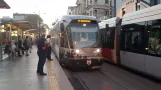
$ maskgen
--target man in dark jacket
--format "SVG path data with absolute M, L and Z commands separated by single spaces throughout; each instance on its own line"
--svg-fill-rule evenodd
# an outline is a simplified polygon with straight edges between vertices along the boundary
M 47 74 L 43 72 L 43 68 L 46 61 L 46 53 L 47 55 L 46 47 L 46 43 L 45 34 L 42 34 L 40 38 L 38 39 L 37 44 L 38 49 L 37 53 L 39 58 L 37 70 L 37 73 L 41 75 L 47 75 Z
M 29 48 L 29 43 L 28 36 L 26 36 L 26 40 L 25 38 L 23 45 L 25 49 L 26 55 L 27 56 L 29 56 L 28 52 Z

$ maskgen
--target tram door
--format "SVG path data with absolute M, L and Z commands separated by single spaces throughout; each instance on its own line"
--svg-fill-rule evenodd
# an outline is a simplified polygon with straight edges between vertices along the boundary
M 111 50 L 108 48 L 107 41 L 107 30 L 105 29 L 104 29 L 100 30 L 100 32 L 101 36 L 100 34 L 101 38 L 101 42 L 102 52 L 102 57 L 106 60 L 112 60 Z

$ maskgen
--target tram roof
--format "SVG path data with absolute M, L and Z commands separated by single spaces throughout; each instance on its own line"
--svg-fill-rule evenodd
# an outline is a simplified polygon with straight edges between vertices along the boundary
M 96 17 L 92 16 L 80 15 L 65 15 L 61 17 L 60 21 L 66 20 L 64 21 L 69 22 L 72 20 L 77 19 L 85 19 L 96 20 Z
M 115 18 L 106 19 L 108 20 L 103 20 L 99 23 L 99 27 L 100 29 L 105 28 L 106 28 L 106 24 L 108 24 L 110 28 L 111 27 L 115 27 L 117 22 L 118 22 L 119 18 L 120 17 L 113 17 Z
M 160 15 L 161 17 L 161 4 L 158 5 L 156 5 L 148 8 L 142 9 L 138 11 L 133 12 L 125 14 L 123 17 L 122 21 L 122 25 L 130 24 L 139 22 L 148 21 L 152 20 L 161 19 Z

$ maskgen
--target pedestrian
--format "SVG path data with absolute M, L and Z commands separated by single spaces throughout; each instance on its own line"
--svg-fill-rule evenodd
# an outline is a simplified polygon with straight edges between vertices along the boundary
M 30 55 L 28 54 L 29 46 L 29 40 L 27 35 L 26 38 L 24 41 L 23 45 L 25 49 L 26 55 L 26 56 Z
M 47 59 L 51 61 L 52 60 L 51 57 L 51 40 L 50 42 L 51 36 L 49 34 L 47 37 Z
M 18 36 L 18 56 L 21 56 L 22 53 L 23 55 L 24 53 L 22 45 L 22 41 L 20 36 Z M 20 53 L 21 51 L 21 54 Z
M 31 54 L 32 46 L 32 38 L 30 38 L 29 43 L 29 50 Z
M 47 48 L 46 44 L 47 44 L 45 37 L 45 34 L 41 34 L 41 36 L 37 41 L 37 45 L 38 49 L 37 53 L 39 58 L 37 70 L 37 73 L 40 75 L 46 75 L 48 74 L 44 73 L 43 68 L 46 61 L 46 53 L 47 55 L 46 51 L 47 53 L 46 46 Z

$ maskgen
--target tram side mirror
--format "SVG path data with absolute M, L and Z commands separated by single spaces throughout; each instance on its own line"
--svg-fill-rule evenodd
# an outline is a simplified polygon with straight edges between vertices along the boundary
M 107 23 L 106 25 L 106 30 L 110 29 L 109 28 L 109 25 Z
M 64 31 L 64 24 L 62 23 L 60 23 L 60 30 L 63 31 Z

